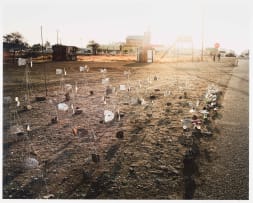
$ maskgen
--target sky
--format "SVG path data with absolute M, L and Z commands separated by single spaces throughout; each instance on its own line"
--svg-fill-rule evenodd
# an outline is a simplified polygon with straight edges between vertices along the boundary
M 73 45 L 84 48 L 91 39 L 101 44 L 106 44 L 114 42 L 124 42 L 128 35 L 143 35 L 148 29 L 151 33 L 151 44 L 159 44 L 170 45 L 179 37 L 192 37 L 194 48 L 201 48 L 202 36 L 204 43 L 204 47 L 213 47 L 215 43 L 219 43 L 221 48 L 233 49 L 238 53 L 249 48 L 250 28 L 250 0 L 70 0 L 3 0 L 1 13 L 2 17 L 2 29 L 3 35 L 13 32 L 20 32 L 29 44 L 41 43 L 41 39 L 40 28 L 43 27 L 43 38 L 53 44 L 57 43 L 57 30 L 59 42 L 66 45 Z

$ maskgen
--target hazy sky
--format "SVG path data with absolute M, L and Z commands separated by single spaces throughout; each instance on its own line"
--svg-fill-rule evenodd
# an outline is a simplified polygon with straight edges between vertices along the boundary
M 84 47 L 89 40 L 94 40 L 100 43 L 106 43 L 122 41 L 124 42 L 127 35 L 142 35 L 148 28 L 151 32 L 151 42 L 155 44 L 162 43 L 166 45 L 172 44 L 178 36 L 192 36 L 196 48 L 201 48 L 202 24 L 203 18 L 204 42 L 205 47 L 213 47 L 215 42 L 219 42 L 221 47 L 233 49 L 238 52 L 249 48 L 249 43 L 250 31 L 249 27 L 250 21 L 250 0 L 4 0 L 2 3 L 2 14 L 3 34 L 17 31 L 21 33 L 29 44 L 40 43 L 40 26 L 43 26 L 44 41 L 48 40 L 51 44 L 55 44 L 57 40 L 57 30 L 59 30 L 59 38 L 63 44 Z

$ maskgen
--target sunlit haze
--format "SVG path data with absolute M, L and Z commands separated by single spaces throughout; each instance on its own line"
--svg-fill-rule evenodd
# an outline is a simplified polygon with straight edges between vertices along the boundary
M 55 44 L 57 40 L 57 29 L 59 34 L 59 39 L 62 44 L 73 45 L 80 47 L 86 47 L 89 40 L 94 40 L 101 44 L 105 44 L 113 42 L 124 42 L 127 35 L 142 35 L 146 30 L 151 30 L 151 44 L 159 44 L 170 45 L 180 36 L 191 36 L 193 40 L 195 48 L 201 48 L 202 32 L 203 34 L 205 47 L 213 47 L 216 42 L 220 43 L 221 47 L 234 50 L 238 53 L 249 48 L 249 41 L 250 33 L 249 26 L 250 18 L 249 1 L 243 0 L 170 0 L 76 0 L 69 1 L 63 0 L 38 0 L 34 1 L 30 0 L 4 0 L 3 9 L 3 34 L 19 31 L 30 45 L 40 42 L 40 26 L 43 26 L 43 31 L 44 39 L 49 41 L 51 44 Z

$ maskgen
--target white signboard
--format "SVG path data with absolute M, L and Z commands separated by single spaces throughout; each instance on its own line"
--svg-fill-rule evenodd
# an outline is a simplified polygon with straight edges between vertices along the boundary
M 84 71 L 88 72 L 89 70 L 89 68 L 86 64 L 83 68 L 83 66 L 80 66 L 80 72 L 84 72 Z
M 59 103 L 58 106 L 58 110 L 65 111 L 67 111 L 69 107 L 68 106 L 67 104 L 63 103 Z
M 107 71 L 107 69 L 100 69 L 101 74 L 102 73 L 106 73 Z
M 84 72 L 85 68 L 85 67 L 80 66 L 80 72 Z
M 105 123 L 112 121 L 114 118 L 114 113 L 108 110 L 104 110 L 104 119 Z
M 26 65 L 26 62 L 27 60 L 23 58 L 18 58 L 18 66 L 22 66 Z
M 63 71 L 62 69 L 56 69 L 56 75 L 60 75 L 64 72 Z
M 120 85 L 120 90 L 125 91 L 126 89 L 126 85 Z
M 65 84 L 65 87 L 66 91 L 71 91 L 72 89 L 72 85 L 70 84 Z
M 109 78 L 106 78 L 102 79 L 102 84 L 104 85 L 109 83 Z

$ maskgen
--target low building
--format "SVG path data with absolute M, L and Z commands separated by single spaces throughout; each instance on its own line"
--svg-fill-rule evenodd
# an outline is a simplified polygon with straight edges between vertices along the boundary
M 44 51 L 44 53 L 51 54 L 53 53 L 53 51 L 52 47 L 46 47 Z
M 143 45 L 144 36 L 127 36 L 126 40 L 126 44 L 129 46 L 139 47 Z
M 126 41 L 126 43 L 122 46 L 122 50 L 124 54 L 137 54 L 138 50 L 139 49 L 150 45 L 150 32 L 145 32 L 144 35 L 135 35 L 127 36 Z
M 3 61 L 6 62 L 12 62 L 14 63 L 18 57 L 23 57 L 24 54 L 26 49 L 28 48 L 26 47 L 22 44 L 11 43 L 3 42 Z
M 79 55 L 92 55 L 92 48 L 79 48 L 77 52 L 75 52 Z
M 123 43 L 121 42 L 115 42 L 117 43 L 106 44 L 100 45 L 98 49 L 98 53 L 101 54 L 109 54 L 114 55 L 121 54 L 122 49 L 123 45 Z
M 72 61 L 77 60 L 77 52 L 78 48 L 74 46 L 68 46 L 62 45 L 56 44 L 58 45 L 54 45 L 52 46 L 53 52 L 53 61 Z
M 138 48 L 137 53 L 137 62 L 146 63 L 153 63 L 154 61 L 154 50 L 153 48 L 149 46 L 150 47 L 142 47 Z

